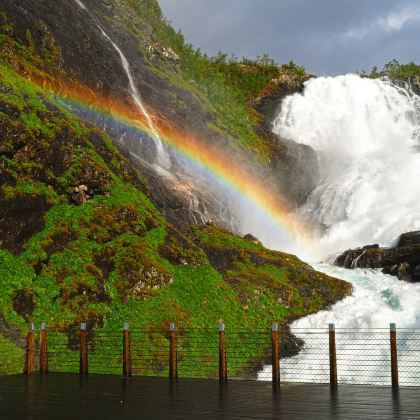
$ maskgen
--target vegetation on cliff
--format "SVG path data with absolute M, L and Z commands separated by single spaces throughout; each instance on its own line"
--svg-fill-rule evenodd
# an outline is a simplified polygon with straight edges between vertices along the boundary
M 23 39 L 14 33 L 14 25 L 4 13 L 1 17 L 0 53 L 0 353 L 7 354 L 8 364 L 0 364 L 0 372 L 20 372 L 23 341 L 27 322 L 45 323 L 60 330 L 62 342 L 68 346 L 80 321 L 86 321 L 89 328 L 120 330 L 123 322 L 129 322 L 133 329 L 164 330 L 171 321 L 183 329 L 214 328 L 221 319 L 233 330 L 267 328 L 272 321 L 282 322 L 320 310 L 349 294 L 351 290 L 348 284 L 316 272 L 296 257 L 273 251 L 212 225 L 192 227 L 189 232 L 181 232 L 169 223 L 152 200 L 147 182 L 135 167 L 120 152 L 105 133 L 77 118 L 54 96 L 30 80 L 35 76 L 47 81 L 53 72 L 66 72 L 62 65 L 61 52 L 49 31 L 40 24 L 41 43 L 34 39 L 29 27 Z M 217 116 L 217 125 L 237 139 L 265 143 L 254 132 L 250 101 L 282 72 L 304 72 L 292 63 L 282 69 L 269 62 L 233 61 L 221 56 L 211 59 L 185 44 L 180 34 L 176 34 L 164 20 L 155 1 L 126 1 L 115 3 L 138 13 L 118 22 L 146 36 L 151 36 L 173 49 L 183 62 L 173 83 L 182 80 L 208 103 Z M 141 26 L 133 26 L 142 16 L 153 29 L 151 34 Z M 157 344 L 149 336 L 142 345 L 150 349 Z M 166 67 L 153 67 L 171 77 L 167 60 Z M 244 342 L 244 352 L 251 357 L 251 350 Z M 256 350 L 262 355 L 263 347 Z
M 412 62 L 405 64 L 400 64 L 395 58 L 389 62 L 385 64 L 382 70 L 379 70 L 377 66 L 373 67 L 368 77 L 375 78 L 388 77 L 392 80 L 399 81 L 407 81 L 415 77 L 416 83 L 420 77 L 420 65 Z

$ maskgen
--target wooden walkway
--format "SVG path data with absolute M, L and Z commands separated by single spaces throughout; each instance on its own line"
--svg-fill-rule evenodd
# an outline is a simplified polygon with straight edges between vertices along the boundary
M 395 391 L 387 387 L 375 387 L 339 386 L 335 392 L 331 392 L 329 385 L 285 385 L 279 390 L 274 390 L 270 384 L 260 382 L 232 381 L 225 385 L 221 385 L 216 381 L 183 379 L 172 385 L 169 380 L 160 378 L 142 378 L 138 377 L 127 379 L 111 376 L 91 376 L 84 378 L 68 374 L 50 374 L 42 377 L 36 375 L 0 377 L 0 419 L 7 419 L 108 419 L 201 419 L 205 418 L 216 419 L 348 419 L 356 420 L 373 419 L 420 419 L 420 388 L 401 388 Z

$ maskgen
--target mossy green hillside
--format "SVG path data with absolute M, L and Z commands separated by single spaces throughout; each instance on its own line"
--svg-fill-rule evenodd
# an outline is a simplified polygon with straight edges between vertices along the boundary
M 0 252 L 0 306 L 4 325 L 20 330 L 19 339 L 3 338 L 0 344 L 5 351 L 12 353 L 11 360 L 21 359 L 22 351 L 20 347 L 28 322 L 47 323 L 63 332 L 59 339 L 68 344 L 79 322 L 87 321 L 90 328 L 119 330 L 125 321 L 134 329 L 165 330 L 170 322 L 176 322 L 180 329 L 214 328 L 222 319 L 232 330 L 268 328 L 272 321 L 281 321 L 316 311 L 349 293 L 348 285 L 339 281 L 324 278 L 294 257 L 266 250 L 261 246 L 213 226 L 196 227 L 193 234 L 188 237 L 169 224 L 150 200 L 146 183 L 139 173 L 116 149 L 104 134 L 69 115 L 44 91 L 16 73 L 4 62 L 0 62 L 0 118 L 1 124 L 0 151 L 1 205 L 0 230 L 4 239 Z M 158 345 L 156 339 L 149 337 L 139 351 L 150 352 Z M 245 354 L 256 356 L 264 354 L 264 346 L 254 349 L 244 344 Z M 98 346 L 95 357 L 100 358 L 103 350 Z M 32 210 L 29 220 L 23 210 L 28 208 Z M 16 371 L 13 361 L 5 370 Z

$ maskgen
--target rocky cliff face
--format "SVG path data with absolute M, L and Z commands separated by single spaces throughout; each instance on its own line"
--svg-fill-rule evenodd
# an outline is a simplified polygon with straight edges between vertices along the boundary
M 137 88 L 147 100 L 147 104 L 159 118 L 170 122 L 173 126 L 194 136 L 198 136 L 214 147 L 230 150 L 232 154 L 254 153 L 254 150 L 239 150 L 236 143 L 231 141 L 229 133 L 224 134 L 213 128 L 218 116 L 192 87 L 188 87 L 182 82 L 176 55 L 154 39 L 152 26 L 135 16 L 128 2 L 91 0 L 87 4 L 89 13 L 77 6 L 76 1 L 68 1 L 57 9 L 51 0 L 40 0 L 35 9 L 31 0 L 14 1 L 6 0 L 2 8 L 11 23 L 15 22 L 13 33 L 15 38 L 31 44 L 40 55 L 48 47 L 53 57 L 54 70 L 63 73 L 66 78 L 80 83 L 107 98 L 116 98 L 130 106 L 131 101 L 128 89 L 128 81 L 122 67 L 120 58 L 111 44 L 103 35 L 98 25 L 108 34 L 117 45 L 123 45 L 123 52 L 130 64 Z M 256 129 L 257 133 L 268 145 L 269 151 L 267 175 L 271 178 L 270 183 L 285 197 L 292 208 L 300 204 L 313 188 L 318 177 L 317 158 L 311 149 L 277 137 L 271 133 L 271 123 L 284 96 L 302 89 L 303 79 L 292 76 L 274 80 L 270 89 L 255 101 L 254 107 L 264 121 Z M 135 157 L 132 162 L 142 169 L 146 177 L 150 180 L 151 192 L 157 204 L 170 220 L 183 226 L 200 221 L 200 212 L 191 210 L 190 198 L 151 170 Z M 149 143 L 146 147 L 138 136 L 131 136 L 98 118 L 93 123 L 105 129 L 117 146 L 138 156 L 150 156 L 145 160 L 149 162 L 153 154 Z M 235 228 L 235 219 L 227 212 L 220 214 L 220 207 L 229 208 L 229 202 L 212 204 L 212 196 L 202 196 L 202 189 L 198 188 L 194 192 L 198 197 L 201 207 L 205 206 L 208 215 L 207 220 L 221 221 L 225 218 L 225 226 Z
M 59 8 L 52 0 L 40 0 L 35 8 L 31 0 L 18 1 L 6 0 L 2 8 L 13 29 L 12 37 L 27 43 L 28 34 L 37 53 L 41 55 L 48 44 L 54 52 L 55 58 L 53 65 L 55 71 L 62 72 L 64 78 L 90 88 L 102 97 L 116 99 L 132 107 L 127 77 L 122 66 L 121 60 L 109 40 L 105 38 L 98 25 L 110 36 L 117 45 L 123 45 L 124 54 L 129 62 L 138 89 L 147 100 L 148 106 L 163 120 L 170 121 L 174 126 L 193 135 L 198 135 L 217 147 L 226 147 L 226 139 L 210 129 L 207 125 L 216 119 L 215 115 L 207 110 L 197 96 L 190 91 L 172 83 L 158 71 L 161 65 L 176 73 L 176 65 L 171 57 L 161 56 L 158 62 L 151 61 L 156 53 L 150 50 L 153 44 L 152 38 L 148 34 L 152 29 L 142 22 L 140 29 L 147 36 L 139 39 L 129 29 L 130 17 L 133 13 L 124 2 L 112 1 L 106 2 L 94 0 L 88 2 L 89 13 L 80 8 L 74 0 L 63 3 Z M 150 169 L 146 162 L 153 161 L 154 150 L 149 142 L 145 145 L 140 135 L 130 135 L 105 121 L 100 117 L 92 117 L 91 122 L 105 129 L 120 149 L 140 168 L 150 181 L 151 191 L 156 203 L 171 221 L 181 226 L 200 221 L 199 214 L 192 210 L 188 198 Z M 219 220 L 218 210 L 211 207 L 211 202 L 208 210 L 210 219 Z M 133 155 L 144 157 L 144 161 L 134 158 Z M 116 24 L 123 21 L 125 26 Z
M 286 96 L 303 91 L 304 87 L 304 83 L 310 76 L 306 76 L 297 75 L 291 72 L 287 72 L 279 78 L 272 80 L 270 85 L 264 93 L 253 101 L 253 108 L 264 117 L 257 128 L 257 132 L 264 137 L 269 138 L 272 144 L 270 166 L 274 174 L 276 174 L 281 192 L 293 205 L 298 206 L 304 202 L 309 194 L 316 186 L 319 180 L 320 174 L 318 158 L 315 151 L 310 147 L 279 137 L 272 132 L 272 123 L 281 110 L 281 103 Z

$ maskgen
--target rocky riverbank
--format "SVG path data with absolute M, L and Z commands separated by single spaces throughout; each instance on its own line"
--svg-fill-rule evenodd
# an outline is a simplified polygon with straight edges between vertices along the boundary
M 335 261 L 335 265 L 346 268 L 382 268 L 383 273 L 396 276 L 401 280 L 412 282 L 420 282 L 420 231 L 414 231 L 405 233 L 401 235 L 396 246 L 387 248 L 380 246 L 376 244 L 346 251 L 337 257 Z

